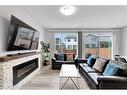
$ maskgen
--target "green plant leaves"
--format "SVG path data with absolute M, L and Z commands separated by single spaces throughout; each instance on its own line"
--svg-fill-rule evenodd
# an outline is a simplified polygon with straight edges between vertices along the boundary
M 45 51 L 43 52 L 51 52 L 49 51 L 50 47 L 50 43 L 45 44 L 47 43 L 44 42 L 42 41 L 40 42 L 42 46 L 42 48 L 41 49 Z

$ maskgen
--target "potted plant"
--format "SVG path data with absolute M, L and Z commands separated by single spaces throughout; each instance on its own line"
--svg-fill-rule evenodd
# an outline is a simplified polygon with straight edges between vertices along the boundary
M 46 66 L 49 61 L 50 57 L 50 43 L 46 43 L 42 41 L 41 42 L 42 48 L 41 48 L 43 52 L 44 59 L 43 63 L 45 63 L 42 65 Z

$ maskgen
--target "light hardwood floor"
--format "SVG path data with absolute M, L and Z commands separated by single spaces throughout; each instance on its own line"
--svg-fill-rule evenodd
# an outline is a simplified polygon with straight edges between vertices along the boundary
M 59 74 L 60 70 L 53 70 L 51 69 L 51 65 L 47 65 L 49 66 L 44 66 L 40 72 L 41 73 L 39 73 L 36 75 L 29 81 L 24 85 L 21 87 L 21 89 L 26 90 L 59 90 L 59 80 L 60 82 L 59 78 Z M 84 79 L 82 77 L 79 79 L 80 89 L 81 90 L 85 90 L 86 88 L 86 90 L 90 89 Z M 64 90 L 76 90 L 76 88 L 72 82 L 73 81 L 69 80 L 63 89 Z M 63 83 L 67 80 L 65 79 L 63 79 L 62 82 Z

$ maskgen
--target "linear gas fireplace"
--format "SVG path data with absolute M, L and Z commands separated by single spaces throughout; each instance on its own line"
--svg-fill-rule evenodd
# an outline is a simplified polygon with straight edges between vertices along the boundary
M 19 65 L 14 66 L 13 69 L 13 85 L 15 85 L 27 76 L 31 73 L 38 68 L 38 58 L 31 60 L 27 62 L 23 63 Z

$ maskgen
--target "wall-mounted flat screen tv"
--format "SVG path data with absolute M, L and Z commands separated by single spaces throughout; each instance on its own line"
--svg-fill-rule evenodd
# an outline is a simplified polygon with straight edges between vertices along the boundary
M 12 14 L 9 28 L 8 37 L 8 44 L 7 51 L 18 50 L 36 50 L 38 48 L 39 38 L 39 32 L 30 26 L 25 23 L 14 16 Z

